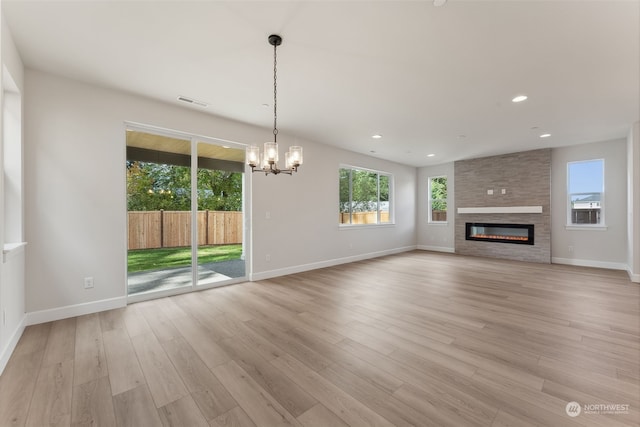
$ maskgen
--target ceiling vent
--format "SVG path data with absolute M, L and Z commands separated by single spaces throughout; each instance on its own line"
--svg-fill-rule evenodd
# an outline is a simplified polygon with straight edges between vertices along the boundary
M 202 107 L 208 107 L 209 104 L 205 102 L 196 100 L 183 96 L 178 96 L 177 100 Z

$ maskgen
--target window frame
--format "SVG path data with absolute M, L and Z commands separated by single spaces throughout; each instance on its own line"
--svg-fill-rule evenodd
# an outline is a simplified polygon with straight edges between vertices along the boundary
M 376 223 L 356 224 L 353 223 L 353 209 L 349 210 L 349 223 L 338 223 L 340 228 L 357 228 L 395 226 L 394 201 L 394 175 L 389 172 L 368 168 L 346 164 L 340 164 L 338 170 L 338 178 L 340 181 L 340 174 L 341 170 L 345 169 L 349 170 L 349 205 L 352 206 L 353 188 L 353 171 L 355 170 L 377 174 L 376 180 L 377 186 L 376 191 L 377 195 L 376 208 Z M 389 209 L 389 218 L 388 222 L 380 222 L 381 217 L 380 184 L 380 177 L 385 175 L 388 179 L 389 191 L 388 197 Z M 340 182 L 338 182 L 338 204 L 342 203 L 340 191 Z M 342 215 L 343 212 L 339 209 L 339 215 Z
M 427 181 L 428 201 L 427 205 L 428 209 L 428 223 L 431 224 L 442 224 L 440 225 L 448 224 L 449 210 L 449 206 L 448 177 L 445 173 L 444 175 L 429 176 Z M 432 199 L 432 181 L 438 178 L 446 178 L 446 187 L 447 195 L 446 199 Z M 432 213 L 433 212 L 432 205 L 434 201 L 445 201 L 447 207 L 446 210 L 447 220 L 443 221 L 433 220 Z
M 606 166 L 604 158 L 592 158 L 594 159 L 589 159 L 573 161 L 568 161 L 566 169 L 566 229 L 582 229 L 603 230 L 607 228 L 605 220 L 606 202 L 605 187 L 606 189 L 605 176 Z M 571 183 L 570 174 L 571 164 L 590 163 L 593 162 L 601 162 L 602 166 L 602 178 L 601 176 L 602 185 L 600 193 L 600 222 L 596 223 L 572 223 L 572 205 L 571 200 L 573 195 L 588 194 L 590 193 L 571 193 L 570 189 Z

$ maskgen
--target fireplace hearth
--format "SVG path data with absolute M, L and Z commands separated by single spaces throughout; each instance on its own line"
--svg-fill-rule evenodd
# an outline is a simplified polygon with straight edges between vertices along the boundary
M 534 224 L 507 224 L 485 223 L 466 223 L 466 229 L 465 236 L 466 240 L 517 244 L 534 245 Z

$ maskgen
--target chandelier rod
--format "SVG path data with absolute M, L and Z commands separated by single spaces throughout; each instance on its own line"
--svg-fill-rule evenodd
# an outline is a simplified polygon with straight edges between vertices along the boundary
M 277 125 L 277 47 L 281 43 L 273 42 L 274 52 L 274 63 L 273 72 L 274 94 L 274 127 L 273 132 L 274 138 L 274 142 L 277 142 L 277 136 L 278 132 Z
M 271 45 L 273 45 L 274 50 L 273 73 L 274 99 L 274 104 L 273 108 L 274 114 L 274 124 L 273 128 L 274 142 L 277 142 L 277 136 L 278 132 L 277 125 L 277 46 L 281 45 L 283 39 L 278 35 L 273 34 L 269 36 L 268 40 Z

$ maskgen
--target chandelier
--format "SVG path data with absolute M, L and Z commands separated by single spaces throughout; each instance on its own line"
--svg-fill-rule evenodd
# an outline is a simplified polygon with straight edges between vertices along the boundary
M 246 152 L 246 162 L 251 168 L 253 172 L 263 172 L 267 175 L 272 174 L 276 175 L 282 173 L 292 175 L 303 162 L 303 150 L 301 146 L 291 146 L 285 154 L 285 169 L 279 169 L 277 164 L 278 160 L 278 151 L 277 136 L 278 132 L 277 125 L 277 46 L 282 45 L 282 38 L 278 35 L 273 34 L 268 37 L 268 43 L 274 47 L 274 65 L 273 69 L 274 95 L 274 101 L 273 108 L 274 114 L 273 137 L 273 142 L 264 142 L 263 154 L 261 154 L 259 146 L 255 145 L 247 147 Z

